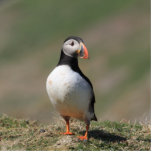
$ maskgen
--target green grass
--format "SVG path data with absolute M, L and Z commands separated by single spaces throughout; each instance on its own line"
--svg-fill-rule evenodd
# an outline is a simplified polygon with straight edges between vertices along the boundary
M 127 122 L 112 122 L 108 121 L 100 122 L 92 122 L 89 133 L 89 140 L 82 142 L 77 139 L 78 135 L 84 134 L 84 125 L 81 121 L 71 120 L 71 130 L 76 134 L 72 136 L 59 135 L 61 134 L 59 133 L 64 131 L 64 125 L 59 122 L 54 123 L 50 124 L 41 124 L 36 121 L 32 121 L 26 120 L 15 119 L 6 115 L 0 115 L 0 150 L 88 150 L 92 151 L 97 150 L 138 150 L 150 150 L 150 125 L 139 124 L 137 123 L 132 124 Z

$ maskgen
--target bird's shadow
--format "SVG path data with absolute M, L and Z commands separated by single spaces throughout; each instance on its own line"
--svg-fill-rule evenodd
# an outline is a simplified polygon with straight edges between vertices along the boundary
M 101 130 L 92 130 L 90 131 L 89 132 L 89 138 L 92 138 L 105 141 L 110 142 L 115 142 L 126 141 L 127 139 L 127 138 L 117 135 L 113 133 L 109 133 L 105 131 Z M 83 133 L 84 135 L 84 130 Z

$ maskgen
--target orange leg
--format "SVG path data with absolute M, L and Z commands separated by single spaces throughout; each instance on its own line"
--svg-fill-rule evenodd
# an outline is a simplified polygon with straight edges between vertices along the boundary
M 61 134 L 68 135 L 72 135 L 74 134 L 70 132 L 69 120 L 66 120 L 66 132 L 65 133 L 61 133 Z
M 81 140 L 88 140 L 88 136 L 89 124 L 87 124 L 86 127 L 86 131 L 84 136 L 79 136 L 77 137 Z

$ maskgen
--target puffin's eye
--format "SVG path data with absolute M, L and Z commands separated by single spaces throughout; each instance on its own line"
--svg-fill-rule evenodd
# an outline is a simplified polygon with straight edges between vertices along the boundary
M 73 46 L 74 44 L 73 40 L 70 45 Z

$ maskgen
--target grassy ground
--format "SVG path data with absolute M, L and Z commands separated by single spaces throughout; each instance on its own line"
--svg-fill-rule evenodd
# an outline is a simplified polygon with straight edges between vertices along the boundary
M 59 135 L 61 134 L 59 133 L 64 131 L 64 125 L 62 121 L 50 124 L 40 124 L 36 121 L 22 120 L 12 118 L 5 115 L 0 115 L 0 150 L 150 150 L 150 125 L 136 124 L 138 123 L 131 124 L 127 122 L 112 122 L 108 121 L 100 122 L 92 122 L 89 133 L 89 140 L 86 142 L 82 142 L 77 139 L 77 136 L 83 134 L 85 130 L 84 125 L 81 121 L 71 120 L 71 130 L 76 134 L 72 136 Z

